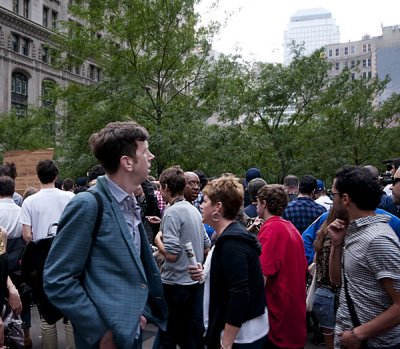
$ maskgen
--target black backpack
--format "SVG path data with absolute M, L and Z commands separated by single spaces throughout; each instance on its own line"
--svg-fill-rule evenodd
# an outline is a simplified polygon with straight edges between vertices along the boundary
M 38 308 L 39 314 L 45 319 L 48 324 L 54 324 L 63 317 L 63 314 L 54 306 L 49 301 L 44 291 L 43 282 L 43 273 L 46 260 L 53 241 L 55 236 L 51 236 L 35 241 L 30 241 L 27 245 L 22 256 L 21 263 L 21 278 L 24 283 L 31 288 L 34 300 Z M 87 191 L 94 195 L 97 201 L 98 209 L 95 226 L 92 235 L 92 240 L 94 241 L 101 223 L 103 212 L 103 204 L 100 196 L 97 192 Z M 84 274 L 80 276 L 83 278 Z

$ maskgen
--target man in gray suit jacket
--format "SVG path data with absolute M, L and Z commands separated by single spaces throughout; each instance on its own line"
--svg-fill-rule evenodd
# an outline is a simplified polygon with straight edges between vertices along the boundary
M 148 132 L 141 126 L 134 122 L 115 122 L 108 124 L 105 128 L 91 136 L 89 141 L 93 152 L 104 168 L 107 175 L 98 178 L 96 185 L 92 190 L 100 194 L 103 204 L 103 213 L 98 231 L 93 235 L 98 209 L 96 199 L 91 193 L 82 193 L 73 198 L 64 211 L 59 223 L 58 233 L 53 243 L 45 265 L 44 278 L 44 288 L 49 299 L 73 324 L 77 348 L 113 348 L 133 349 L 141 347 L 141 331 L 145 326 L 147 321 L 151 321 L 161 328 L 165 328 L 167 313 L 159 272 L 151 252 L 140 218 L 140 210 L 133 195 L 134 188 L 147 178 L 151 161 L 154 157 L 148 149 Z

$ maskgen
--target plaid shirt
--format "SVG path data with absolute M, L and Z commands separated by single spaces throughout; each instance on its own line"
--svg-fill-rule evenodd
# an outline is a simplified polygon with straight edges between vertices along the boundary
M 314 202 L 311 198 L 305 197 L 298 197 L 298 198 L 288 203 L 288 205 L 283 214 L 283 218 L 292 222 L 301 234 L 308 228 L 308 226 L 311 224 L 322 214 L 326 212 L 326 208 Z
M 158 207 L 160 211 L 160 214 L 161 216 L 166 206 L 166 203 L 162 197 L 162 196 L 159 190 L 155 190 L 154 192 L 156 196 L 158 204 Z

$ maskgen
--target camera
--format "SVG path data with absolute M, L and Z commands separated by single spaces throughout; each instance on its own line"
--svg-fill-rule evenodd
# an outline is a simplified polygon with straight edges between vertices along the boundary
M 386 187 L 387 185 L 392 184 L 392 174 L 387 172 L 383 173 L 380 173 L 379 176 L 379 182 L 382 187 Z

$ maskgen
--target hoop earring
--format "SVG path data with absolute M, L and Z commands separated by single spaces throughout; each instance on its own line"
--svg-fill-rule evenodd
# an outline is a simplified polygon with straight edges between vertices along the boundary
M 218 222 L 220 219 L 220 213 L 218 212 L 213 212 L 211 215 L 212 220 L 216 222 Z M 214 216 L 217 215 L 217 217 Z

